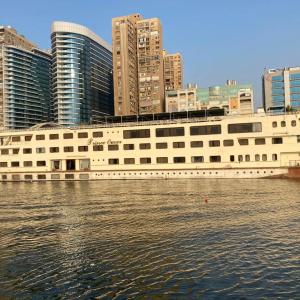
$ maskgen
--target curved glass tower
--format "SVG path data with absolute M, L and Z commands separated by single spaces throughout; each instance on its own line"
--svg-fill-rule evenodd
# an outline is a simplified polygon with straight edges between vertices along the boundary
M 55 121 L 62 125 L 69 126 L 96 122 L 98 116 L 109 115 L 113 115 L 113 92 L 112 69 L 112 55 L 111 46 L 94 33 L 87 28 L 78 24 L 63 22 L 54 22 L 52 25 L 52 31 L 51 36 L 53 61 L 52 66 L 52 78 L 53 94 L 52 113 Z

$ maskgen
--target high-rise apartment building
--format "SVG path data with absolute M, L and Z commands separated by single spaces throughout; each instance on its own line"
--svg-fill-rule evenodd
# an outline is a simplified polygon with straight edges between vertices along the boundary
M 49 53 L 36 49 L 35 45 L 16 32 L 14 28 L 1 26 L 0 29 L 0 127 L 5 128 L 24 128 L 32 126 L 38 123 L 49 121 L 51 94 L 51 57 Z
M 115 115 L 130 115 L 139 113 L 139 106 L 138 102 L 139 98 L 138 85 L 137 44 L 137 21 L 141 20 L 142 16 L 139 14 L 132 14 L 132 15 L 114 18 L 112 20 L 112 40 L 113 62 L 114 97 L 114 101 Z
M 300 110 L 300 67 L 293 67 L 289 68 L 279 69 L 274 69 L 266 70 L 262 77 L 263 89 L 263 99 L 264 107 L 266 112 L 283 112 L 289 109 L 293 109 Z
M 154 18 L 137 21 L 137 54 L 138 60 L 139 102 L 139 114 L 150 113 L 159 113 L 164 111 L 164 81 L 163 60 L 162 37 L 162 28 L 159 19 Z
M 110 45 L 86 27 L 77 24 L 65 22 L 53 22 L 51 36 L 53 63 L 52 67 L 53 89 L 53 104 L 54 120 L 62 125 L 69 126 L 80 124 L 92 123 L 97 121 L 97 117 L 105 115 L 112 115 L 114 110 L 113 105 L 112 53 L 112 50 Z
M 164 78 L 165 90 L 167 91 L 171 91 L 178 90 L 183 88 L 183 63 L 181 53 L 169 54 L 164 50 L 163 55 L 164 53 Z

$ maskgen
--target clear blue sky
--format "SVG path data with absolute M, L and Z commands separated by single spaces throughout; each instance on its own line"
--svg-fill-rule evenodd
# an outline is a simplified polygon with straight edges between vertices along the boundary
M 157 17 L 161 20 L 163 27 L 164 48 L 171 52 L 179 51 L 184 55 L 184 82 L 194 82 L 203 87 L 223 84 L 228 79 L 235 79 L 241 83 L 253 83 L 255 91 L 255 100 L 256 104 L 261 104 L 261 76 L 265 67 L 274 68 L 300 65 L 300 20 L 299 16 L 300 8 L 300 0 L 133 0 L 15 0 L 13 1 L 2 1 L 0 13 L 0 24 L 11 25 L 28 38 L 43 48 L 50 48 L 50 25 L 55 20 L 60 20 L 78 23 L 88 27 L 107 41 L 111 43 L 111 21 L 112 17 L 138 12 L 146 18 Z

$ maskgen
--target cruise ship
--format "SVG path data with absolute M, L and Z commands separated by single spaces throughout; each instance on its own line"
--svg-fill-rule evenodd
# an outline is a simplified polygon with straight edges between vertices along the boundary
M 104 117 L 100 124 L 72 127 L 60 127 L 54 123 L 42 124 L 23 130 L 1 130 L 0 135 L 0 181 L 90 180 L 137 179 L 217 178 L 267 178 L 300 177 L 300 112 L 296 112 L 279 115 L 267 115 L 263 113 L 248 115 L 226 115 L 218 112 L 210 113 L 200 111 L 183 113 L 120 117 Z

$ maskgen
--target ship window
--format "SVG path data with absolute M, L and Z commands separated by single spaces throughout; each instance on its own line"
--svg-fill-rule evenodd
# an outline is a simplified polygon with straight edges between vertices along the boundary
M 7 180 L 7 175 L 2 175 L 2 180 Z
M 210 141 L 209 142 L 209 147 L 219 147 L 220 145 L 220 141 L 218 140 L 212 140 Z
M 65 174 L 65 179 L 71 180 L 74 179 L 74 174 Z
M 89 178 L 89 174 L 79 174 L 79 178 L 83 180 L 88 180 Z
M 78 138 L 88 138 L 88 132 L 79 132 L 78 134 Z
M 272 127 L 275 128 L 277 127 L 277 122 L 275 121 L 272 122 Z
M 9 149 L 2 149 L 1 151 L 1 155 L 8 155 L 9 153 Z M 30 150 L 31 150 L 31 149 L 30 148 Z
M 167 149 L 168 148 L 168 144 L 166 143 L 156 143 L 156 149 Z
M 31 167 L 33 165 L 32 161 L 24 161 L 23 164 L 24 167 Z
M 272 159 L 273 161 L 277 161 L 278 157 L 277 159 L 277 154 L 272 154 Z
M 248 155 L 245 155 L 245 161 L 249 162 L 250 160 L 250 155 L 246 154 Z
M 64 148 L 64 152 L 74 152 L 74 150 L 73 146 L 65 146 Z
M 139 130 L 124 130 L 123 133 L 123 137 L 124 139 L 141 138 L 149 138 L 150 136 L 150 129 L 141 129 Z
M 276 138 L 272 138 L 272 144 L 282 144 L 283 142 L 283 138 L 282 137 L 278 137 Z
M 260 156 L 261 155 L 257 154 L 255 156 L 255 161 L 260 161 Z
M 254 123 L 242 123 L 232 124 L 228 124 L 228 133 L 242 133 L 257 132 L 261 132 L 262 130 L 262 123 L 260 122 L 256 122 Z
M 168 163 L 168 157 L 158 157 L 157 156 L 156 161 L 158 164 L 164 163 Z
M 286 127 L 286 122 L 285 121 L 281 121 L 281 127 Z
M 140 164 L 151 164 L 151 158 L 150 157 L 146 157 L 144 158 L 140 158 Z
M 135 164 L 135 158 L 124 158 L 124 164 Z
M 248 139 L 238 139 L 239 145 L 248 145 L 249 143 Z
M 23 150 L 23 154 L 31 154 L 32 153 L 32 149 L 30 148 L 24 148 Z
M 87 152 L 88 150 L 88 146 L 78 146 L 78 151 L 81 152 Z
M 38 174 L 37 177 L 38 180 L 46 180 L 46 175 L 42 174 Z
M 36 135 L 36 140 L 45 140 L 45 135 Z
M 20 136 L 13 136 L 12 138 L 12 142 L 20 142 L 21 140 Z
M 36 148 L 36 153 L 41 154 L 41 153 L 45 153 L 46 151 L 45 152 L 45 147 L 38 147 L 40 148 Z
M 203 163 L 204 161 L 204 157 L 202 156 L 192 156 L 191 158 L 191 162 L 194 163 Z
M 297 138 L 297 143 L 300 143 L 300 135 L 298 135 Z
M 230 162 L 234 162 L 235 160 L 235 159 L 234 155 L 230 155 Z
M 238 155 L 238 162 L 242 162 L 243 160 L 243 156 L 242 155 Z
M 25 141 L 31 141 L 32 137 L 33 136 L 25 136 Z
M 58 153 L 59 151 L 59 147 L 50 147 L 50 153 Z
M 76 169 L 76 161 L 73 159 L 70 159 L 66 160 L 66 169 L 67 171 L 71 171 Z
M 262 154 L 262 161 L 267 161 L 267 154 Z
M 115 159 L 109 159 L 108 161 L 109 165 L 118 165 L 119 163 L 119 159 L 113 158 Z
M 46 161 L 37 161 L 37 165 L 38 167 L 41 166 L 46 166 Z
M 7 162 L 0 162 L 0 167 L 7 167 L 8 166 Z
M 18 154 L 19 153 L 19 149 L 13 149 L 13 154 Z
M 119 150 L 119 145 L 115 144 L 111 144 L 113 145 L 108 145 L 108 150 L 111 151 L 115 151 Z
M 33 178 L 33 176 L 28 174 L 29 175 L 25 174 L 27 175 L 24 175 L 24 179 L 27 180 L 32 180 Z
M 123 147 L 124 150 L 134 150 L 134 144 L 124 144 Z
M 19 162 L 17 161 L 13 161 L 15 162 L 11 162 L 11 167 L 19 167 Z
M 143 143 L 139 144 L 139 149 L 143 150 L 147 149 L 151 149 L 151 144 L 149 143 Z
M 265 138 L 256 138 L 255 141 L 255 145 L 262 145 L 266 144 Z
M 208 125 L 204 126 L 191 126 L 190 129 L 190 135 L 208 135 L 217 134 L 221 134 L 221 125 Z
M 60 174 L 51 174 L 51 179 L 54 180 L 59 180 L 60 178 Z
M 93 151 L 103 151 L 103 145 L 93 145 Z
M 51 163 L 51 168 L 53 171 L 56 170 L 61 170 L 61 160 L 52 160 Z
M 80 159 L 79 162 L 79 166 L 80 170 L 89 170 L 90 168 L 90 159 Z
M 185 163 L 185 157 L 174 157 L 173 160 L 174 163 Z
M 50 140 L 54 140 L 59 139 L 59 134 L 50 134 L 49 137 Z
M 198 148 L 203 147 L 203 141 L 191 141 L 190 143 L 190 147 L 193 148 Z
M 221 162 L 221 156 L 210 156 L 210 162 Z
M 64 133 L 63 136 L 64 139 L 73 139 L 73 133 Z
M 101 131 L 96 131 L 98 132 L 93 132 L 93 134 L 92 134 L 94 138 L 104 137 L 103 136 L 103 132 Z
M 168 128 L 157 128 L 156 131 L 156 137 L 165 137 L 180 136 L 184 136 L 184 127 L 172 127 Z
M 291 122 L 291 126 L 294 127 L 296 126 L 296 120 L 292 120 Z
M 173 142 L 173 148 L 185 148 L 185 142 Z
M 227 147 L 228 146 L 233 146 L 234 145 L 234 141 L 232 140 L 223 140 L 223 146 Z

